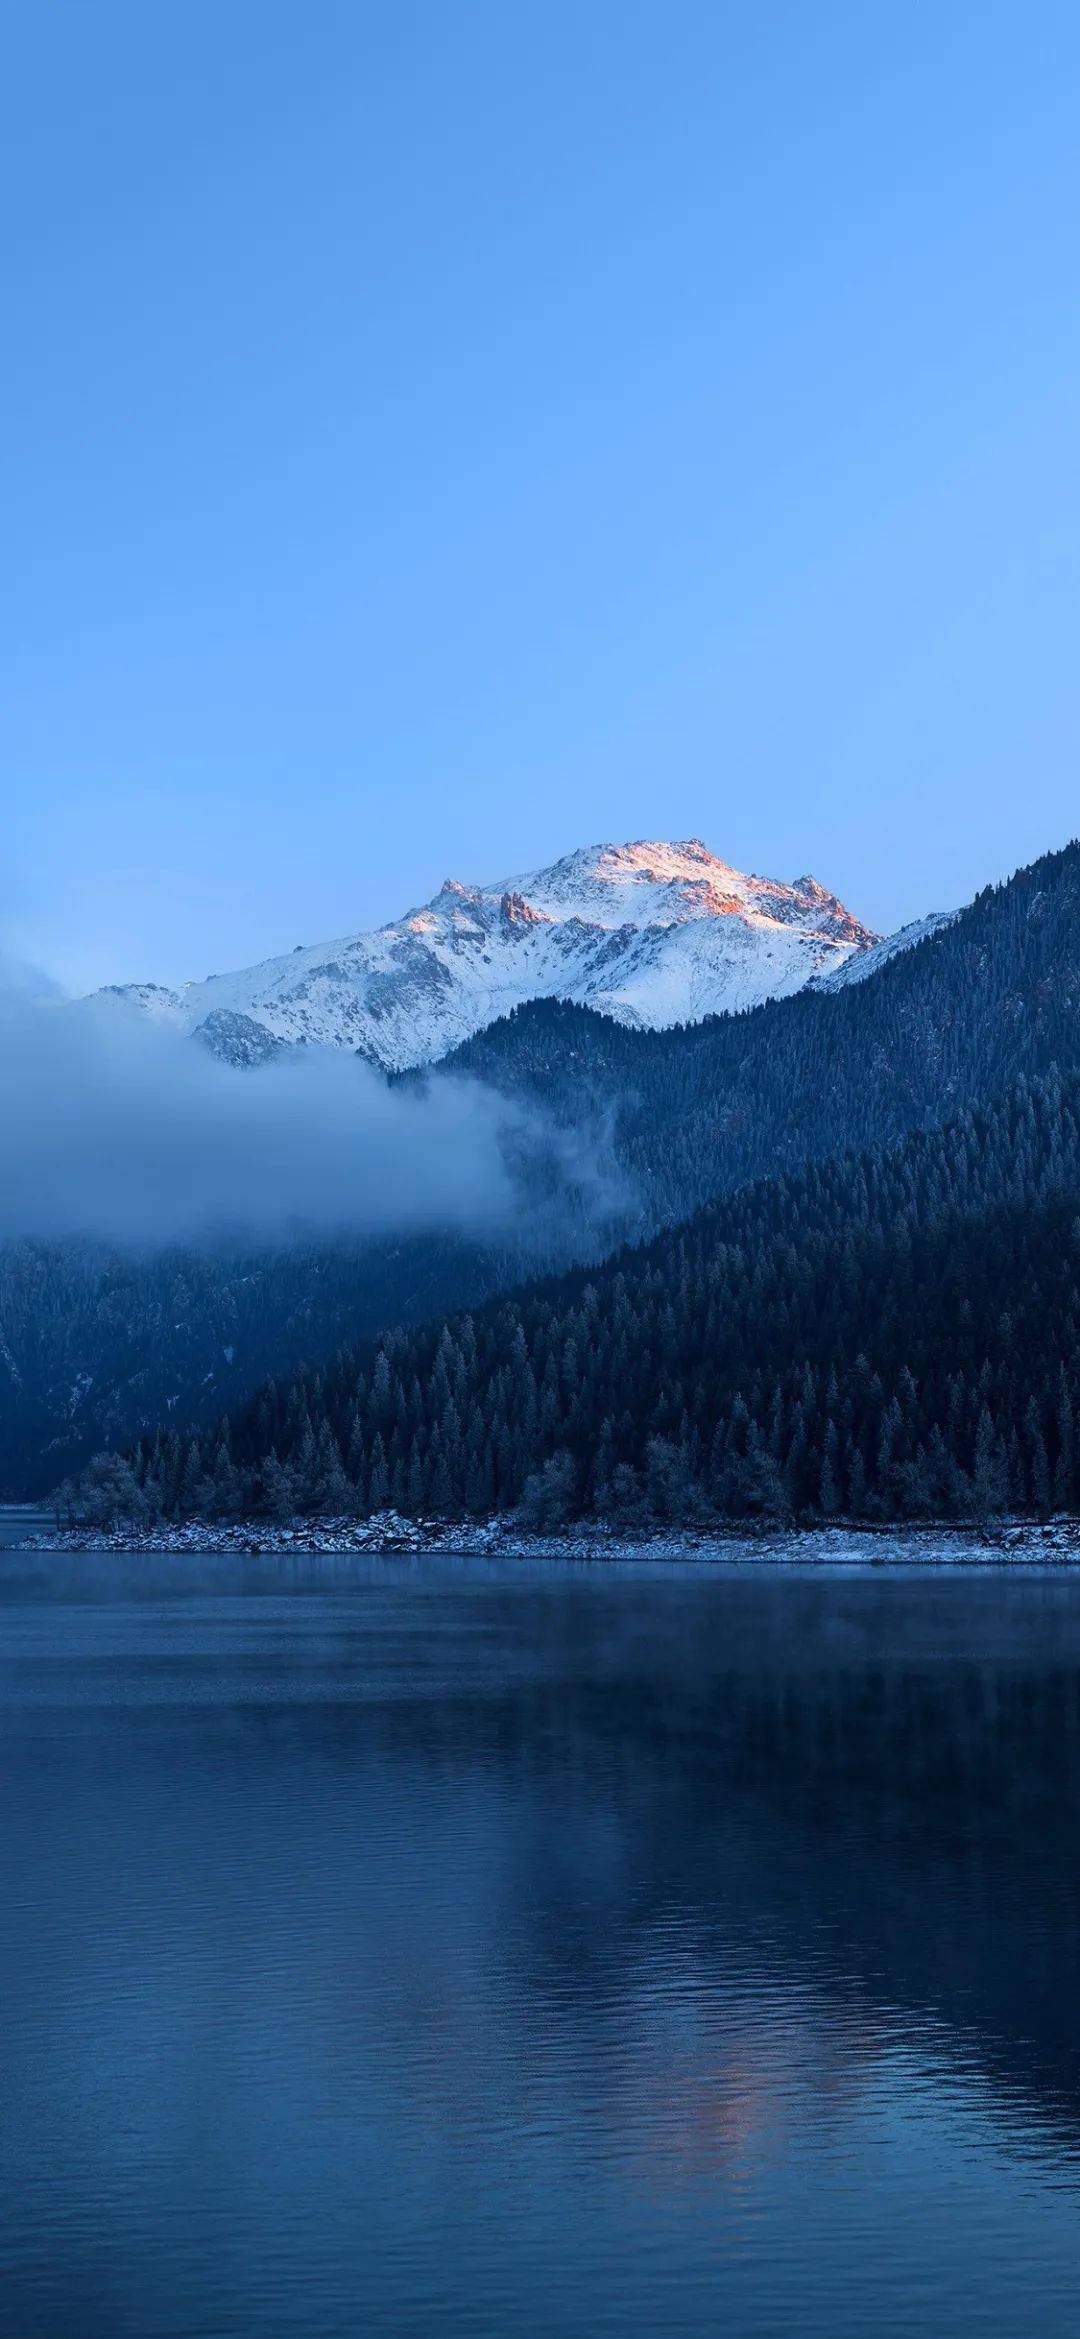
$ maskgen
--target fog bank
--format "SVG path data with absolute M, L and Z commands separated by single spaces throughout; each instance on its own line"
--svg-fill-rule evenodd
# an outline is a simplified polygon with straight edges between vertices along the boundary
M 0 962 L 0 1238 L 89 1236 L 139 1246 L 240 1234 L 270 1241 L 339 1230 L 379 1233 L 441 1228 L 490 1236 L 513 1222 L 516 1202 L 503 1148 L 523 1125 L 515 1109 L 479 1085 L 447 1078 L 419 1087 L 391 1088 L 358 1058 L 336 1051 L 292 1051 L 254 1069 L 237 1069 L 125 1006 L 67 1002 L 31 974 Z

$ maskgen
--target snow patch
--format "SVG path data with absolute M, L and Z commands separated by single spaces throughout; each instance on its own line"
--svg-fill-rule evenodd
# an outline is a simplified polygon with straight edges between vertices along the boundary
M 432 901 L 376 931 L 299 949 L 252 968 L 171 989 L 149 984 L 114 987 L 94 1000 L 124 1006 L 199 1036 L 231 1060 L 256 1061 L 263 1046 L 308 1044 L 352 1049 L 391 1070 L 434 1062 L 475 1032 L 528 1000 L 552 997 L 584 1004 L 629 1025 L 660 1028 L 752 1007 L 832 976 L 871 953 L 878 940 L 816 879 L 804 876 L 789 883 L 739 872 L 694 838 L 678 842 L 642 840 L 584 848 L 538 871 L 473 886 L 448 878 Z
M 861 982 L 895 957 L 912 949 L 955 922 L 961 912 L 957 911 L 932 913 L 899 929 L 896 933 L 880 939 L 858 954 L 814 977 L 812 988 L 823 990 L 837 990 L 851 983 Z

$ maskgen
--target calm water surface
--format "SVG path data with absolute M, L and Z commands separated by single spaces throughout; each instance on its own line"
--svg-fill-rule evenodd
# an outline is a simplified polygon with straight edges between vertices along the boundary
M 467 1563 L 105 1561 L 0 1553 L 0 2197 L 3 2338 L 466 2333 L 477 2339 L 679 2334 L 1070 2334 L 1080 2327 L 1080 1581 L 1063 1576 L 809 1575 Z

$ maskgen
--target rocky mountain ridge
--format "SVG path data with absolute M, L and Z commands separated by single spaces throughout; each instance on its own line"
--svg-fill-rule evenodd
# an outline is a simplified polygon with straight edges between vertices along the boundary
M 807 875 L 790 883 L 739 873 L 695 838 L 676 843 L 644 840 L 585 848 L 535 872 L 481 886 L 448 879 L 429 903 L 375 931 L 291 952 L 248 969 L 173 988 L 147 983 L 113 986 L 95 1001 L 117 1002 L 201 1038 L 218 1053 L 249 1064 L 275 1044 L 350 1047 L 392 1071 L 433 1062 L 518 1004 L 547 996 L 584 1004 L 627 1025 L 660 1029 L 758 1005 L 834 975 L 879 940 L 829 890 Z

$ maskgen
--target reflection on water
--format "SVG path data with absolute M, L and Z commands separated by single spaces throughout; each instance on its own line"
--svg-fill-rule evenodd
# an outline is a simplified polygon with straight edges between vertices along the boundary
M 252 1562 L 247 1570 L 164 1561 L 38 1560 L 12 1551 L 0 1561 L 0 1725 L 5 1793 L 0 1849 L 0 2169 L 4 2339 L 170 2334 L 659 2334 L 1076 2333 L 1080 2136 L 1080 1581 L 1061 1577 L 760 1574 L 473 1563 Z

